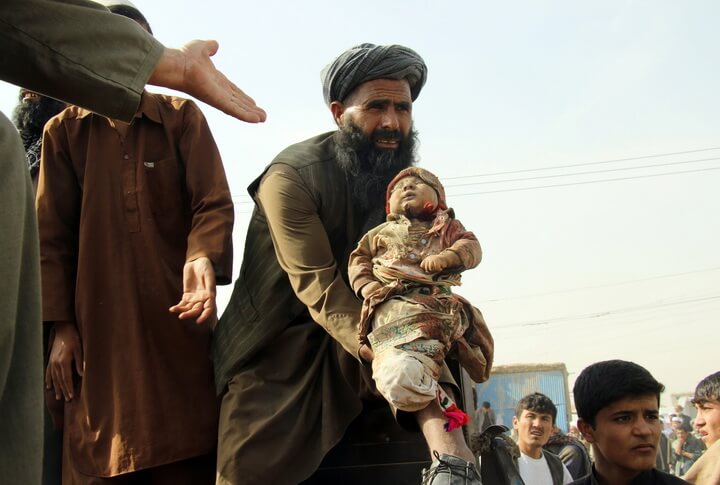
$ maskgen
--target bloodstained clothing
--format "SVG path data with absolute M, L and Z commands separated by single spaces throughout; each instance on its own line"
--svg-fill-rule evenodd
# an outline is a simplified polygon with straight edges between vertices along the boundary
M 460 284 L 460 272 L 478 265 L 481 258 L 480 245 L 472 232 L 466 230 L 450 210 L 439 211 L 434 220 L 427 224 L 412 223 L 403 215 L 389 214 L 388 221 L 371 230 L 362 238 L 351 255 L 348 268 L 351 286 L 359 297 L 363 286 L 375 280 L 384 285 L 364 301 L 359 331 L 361 341 L 369 340 L 376 352 L 387 347 L 402 348 L 427 355 L 434 363 L 432 374 L 436 380 L 444 358 L 453 347 L 460 362 L 476 382 L 482 382 L 488 378 L 492 360 L 492 339 L 480 312 L 461 297 L 453 294 L 450 288 Z M 458 257 L 462 266 L 435 274 L 428 274 L 419 266 L 423 258 L 452 250 Z M 433 342 L 432 348 L 412 348 L 414 342 Z M 370 333 L 372 319 L 383 322 Z
M 144 92 L 139 109 L 126 131 L 115 128 L 117 122 L 77 107 L 70 107 L 46 125 L 37 203 L 41 245 L 43 321 L 75 321 L 82 343 L 85 367 L 83 378 L 76 377 L 75 398 L 64 406 L 65 455 L 80 472 L 92 476 L 113 476 L 214 452 L 216 446 L 218 410 L 209 351 L 211 331 L 207 326 L 180 320 L 167 309 L 181 299 L 184 262 L 205 256 L 212 260 L 218 285 L 231 282 L 233 205 L 219 153 L 202 113 L 192 101 Z

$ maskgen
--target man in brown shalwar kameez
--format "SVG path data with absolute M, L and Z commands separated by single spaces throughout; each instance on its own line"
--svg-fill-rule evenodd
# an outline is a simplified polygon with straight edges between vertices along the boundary
M 37 204 L 40 233 L 43 294 L 43 319 L 54 331 L 46 381 L 49 399 L 65 400 L 63 416 L 63 484 L 143 483 L 194 484 L 213 483 L 218 410 L 209 351 L 212 323 L 215 318 L 215 283 L 228 284 L 231 277 L 233 206 L 219 153 L 202 112 L 189 100 L 144 92 L 134 119 L 128 124 L 72 106 L 50 121 L 45 129 Z
M 388 182 L 402 169 L 414 164 L 415 133 L 412 127 L 412 106 L 426 80 L 426 67 L 421 57 L 409 48 L 397 45 L 379 46 L 363 43 L 343 53 L 323 72 L 324 98 L 339 129 L 290 146 L 280 153 L 248 189 L 256 204 L 247 234 L 243 264 L 229 304 L 213 336 L 213 353 L 218 390 L 223 392 L 219 429 L 217 484 L 253 484 L 296 485 L 312 475 L 330 449 L 339 443 L 350 423 L 360 414 L 371 381 L 369 366 L 360 365 L 373 359 L 372 350 L 358 341 L 361 304 L 347 282 L 348 257 L 364 233 L 385 219 L 385 193 Z M 426 431 L 431 420 L 445 422 L 441 410 L 429 407 L 416 413 L 415 425 Z M 425 437 L 439 453 L 451 453 L 441 436 Z M 489 368 L 493 355 L 485 355 Z

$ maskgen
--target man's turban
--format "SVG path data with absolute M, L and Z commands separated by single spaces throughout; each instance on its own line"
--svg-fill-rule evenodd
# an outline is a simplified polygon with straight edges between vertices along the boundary
M 410 88 L 412 101 L 416 99 L 426 81 L 427 73 L 427 68 L 422 58 L 414 51 L 406 47 L 398 45 L 379 46 L 369 43 L 363 43 L 344 52 L 322 71 L 323 93 L 326 104 L 330 105 L 334 101 L 342 101 L 359 85 L 365 82 L 380 79 L 404 79 L 408 81 Z

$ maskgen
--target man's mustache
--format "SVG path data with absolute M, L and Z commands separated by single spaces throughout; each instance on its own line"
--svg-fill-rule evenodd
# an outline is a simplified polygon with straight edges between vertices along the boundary
M 372 138 L 373 141 L 376 141 L 380 139 L 385 140 L 394 141 L 398 141 L 400 142 L 404 141 L 404 137 L 402 133 L 398 130 L 390 130 L 378 129 L 373 131 Z

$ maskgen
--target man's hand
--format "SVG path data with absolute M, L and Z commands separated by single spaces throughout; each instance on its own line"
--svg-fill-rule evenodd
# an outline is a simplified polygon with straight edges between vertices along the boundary
M 55 322 L 54 327 L 54 337 L 45 378 L 46 389 L 54 388 L 56 400 L 60 400 L 64 397 L 65 401 L 73 400 L 73 360 L 77 372 L 81 377 L 83 373 L 83 351 L 78 332 L 73 322 Z
M 362 361 L 368 364 L 372 362 L 374 358 L 374 352 L 367 344 L 363 343 L 358 350 L 358 354 Z
M 436 273 L 444 270 L 448 268 L 460 266 L 462 262 L 456 253 L 452 251 L 444 251 L 439 254 L 428 256 L 421 261 L 420 265 L 422 269 L 429 273 Z
M 382 284 L 376 281 L 372 281 L 361 288 L 361 293 L 364 299 L 368 299 L 370 295 L 371 295 L 376 291 L 382 287 Z
M 263 122 L 267 116 L 264 110 L 258 107 L 253 99 L 247 95 L 216 68 L 210 58 L 217 52 L 219 45 L 216 41 L 193 40 L 179 49 L 166 48 L 148 81 L 149 84 L 171 88 L 184 92 L 240 120 L 252 123 Z
M 216 313 L 216 290 L 215 273 L 211 261 L 206 257 L 202 257 L 186 263 L 183 270 L 183 294 L 179 303 L 169 308 L 170 312 L 179 314 L 178 318 L 182 320 L 196 317 L 196 323 L 201 324 L 209 319 L 213 326 L 217 318 Z

